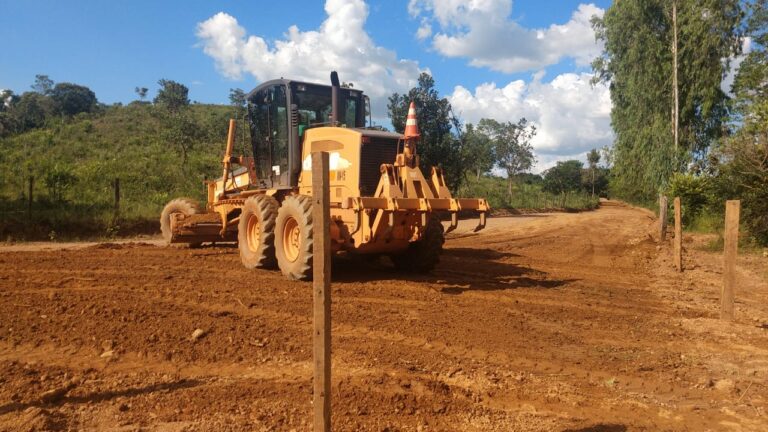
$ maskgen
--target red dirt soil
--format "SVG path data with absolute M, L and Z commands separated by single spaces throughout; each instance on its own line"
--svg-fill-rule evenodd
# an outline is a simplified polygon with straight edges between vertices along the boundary
M 431 276 L 400 275 L 385 261 L 335 260 L 333 280 L 333 426 L 337 431 L 768 431 L 768 291 L 766 257 L 740 256 L 735 324 L 717 320 L 722 267 L 720 255 L 702 252 L 688 244 L 684 274 L 672 271 L 670 245 L 657 246 L 650 237 L 655 219 L 646 211 L 611 203 L 597 211 L 577 214 L 548 214 L 489 219 L 489 228 L 477 235 L 461 229 L 449 237 L 441 263 Z M 311 291 L 308 283 L 286 281 L 277 271 L 248 271 L 241 266 L 236 247 L 167 248 L 148 243 L 94 244 L 57 250 L 0 249 L 0 431 L 82 430 L 157 431 L 253 430 L 258 431 L 309 431 L 311 418 Z M 191 340 L 195 329 L 206 331 L 200 339 Z

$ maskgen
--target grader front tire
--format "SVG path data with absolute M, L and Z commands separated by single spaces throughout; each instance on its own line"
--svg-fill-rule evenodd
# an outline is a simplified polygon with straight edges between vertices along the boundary
M 264 268 L 272 268 L 276 267 L 275 246 L 275 225 L 278 209 L 278 203 L 273 197 L 265 195 L 259 195 L 247 199 L 242 209 L 238 226 L 238 246 L 242 263 L 247 269 Z
M 164 208 L 161 214 L 160 221 L 162 237 L 166 244 L 170 246 L 172 237 L 171 220 L 172 215 L 175 214 L 180 213 L 187 217 L 196 214 L 200 212 L 199 204 L 194 200 L 187 198 L 178 198 L 170 201 Z M 202 244 L 198 242 L 189 244 L 190 247 L 198 247 Z
M 297 280 L 310 280 L 312 276 L 313 242 L 312 204 L 309 196 L 287 196 L 278 210 L 275 229 L 275 250 L 278 265 L 284 275 L 290 279 Z
M 444 242 L 444 228 L 440 221 L 436 218 L 432 216 L 429 220 L 421 239 L 410 244 L 408 248 L 404 253 L 390 256 L 397 270 L 415 273 L 429 273 L 438 264 Z

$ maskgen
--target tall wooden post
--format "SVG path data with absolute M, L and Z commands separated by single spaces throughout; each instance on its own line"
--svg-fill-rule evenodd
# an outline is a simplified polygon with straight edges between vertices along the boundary
M 668 198 L 664 195 L 660 195 L 659 202 L 659 236 L 660 242 L 664 242 L 666 238 L 667 225 L 668 221 Z
M 114 183 L 114 212 L 115 218 L 118 218 L 120 213 L 120 180 L 119 178 L 115 178 Z
M 674 200 L 675 235 L 674 240 L 674 263 L 677 270 L 683 272 L 682 257 L 682 235 L 681 212 L 681 202 L 679 197 L 675 197 Z
M 313 405 L 314 413 L 314 432 L 330 432 L 331 428 L 331 291 L 330 287 L 331 267 L 330 229 L 329 154 L 325 152 L 313 152 L 312 157 L 313 220 L 313 335 L 314 389 Z
M 740 212 L 740 200 L 730 200 L 726 202 L 725 227 L 724 264 L 724 281 L 721 296 L 721 319 L 732 321 L 734 318 L 734 291 L 736 283 L 736 262 L 738 247 L 739 226 Z
M 32 215 L 33 201 L 34 180 L 34 176 L 30 176 L 28 180 L 28 220 L 31 220 Z

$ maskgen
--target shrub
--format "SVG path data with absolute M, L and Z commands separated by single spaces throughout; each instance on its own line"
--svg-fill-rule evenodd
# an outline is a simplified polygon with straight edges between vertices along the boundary
M 700 215 L 702 211 L 711 201 L 711 188 L 709 178 L 707 177 L 676 173 L 670 180 L 667 192 L 671 199 L 675 197 L 680 197 L 682 206 L 681 210 L 682 222 L 686 225 L 690 224 Z

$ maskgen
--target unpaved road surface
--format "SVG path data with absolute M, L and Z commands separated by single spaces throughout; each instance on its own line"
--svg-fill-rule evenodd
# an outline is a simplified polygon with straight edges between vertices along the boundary
M 649 237 L 654 221 L 650 212 L 612 204 L 590 213 L 539 215 L 491 219 L 488 230 L 476 235 L 460 230 L 448 240 L 442 262 L 432 276 L 399 275 L 385 262 L 335 261 L 333 289 L 333 424 L 337 431 L 768 431 L 768 292 L 766 258 L 741 257 L 735 324 L 717 320 L 721 265 L 719 255 L 699 251 L 687 242 L 686 273 L 672 272 L 670 245 L 657 246 Z M 175 249 L 148 243 L 99 244 L 60 250 L 0 249 L 0 431 L 58 430 L 127 431 L 309 430 L 311 414 L 311 285 L 287 281 L 276 271 L 245 271 L 234 248 Z M 195 341 L 190 337 L 197 328 L 206 333 Z

